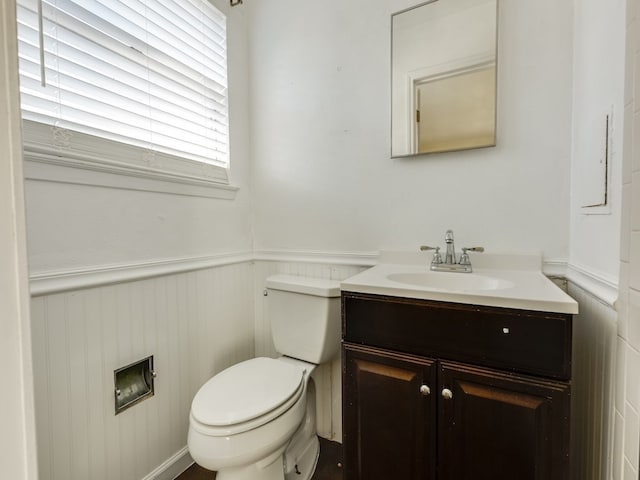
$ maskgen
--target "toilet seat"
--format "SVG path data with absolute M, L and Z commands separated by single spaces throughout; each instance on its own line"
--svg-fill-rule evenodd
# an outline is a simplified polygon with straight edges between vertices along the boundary
M 302 366 L 270 358 L 260 357 L 239 363 L 219 373 L 202 386 L 194 398 L 191 410 L 192 425 L 203 434 L 218 436 L 232 435 L 250 430 L 265 424 L 288 410 L 302 396 L 304 389 L 304 377 L 306 369 Z

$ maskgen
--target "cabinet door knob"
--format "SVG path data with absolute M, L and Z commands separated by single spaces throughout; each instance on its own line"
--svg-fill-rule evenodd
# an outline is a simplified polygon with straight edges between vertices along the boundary
M 420 389 L 420 393 L 425 396 L 427 396 L 431 394 L 431 390 L 429 386 L 427 385 L 421 385 Z
M 453 398 L 453 394 L 451 390 L 446 388 L 445 387 L 442 391 L 442 397 L 446 399 L 451 399 Z

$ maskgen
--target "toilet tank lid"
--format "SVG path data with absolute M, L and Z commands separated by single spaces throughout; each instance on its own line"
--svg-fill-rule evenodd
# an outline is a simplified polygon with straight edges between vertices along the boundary
M 307 277 L 283 274 L 277 274 L 271 276 L 266 279 L 266 288 L 269 289 L 286 291 L 324 297 L 340 297 L 340 282 L 336 280 L 332 280 L 324 278 L 319 278 Z

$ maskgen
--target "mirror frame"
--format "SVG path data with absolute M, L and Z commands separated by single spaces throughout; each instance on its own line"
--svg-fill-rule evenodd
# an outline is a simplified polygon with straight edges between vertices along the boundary
M 392 13 L 391 19 L 390 84 L 391 85 L 390 108 L 391 117 L 390 122 L 390 158 L 403 158 L 474 149 L 495 147 L 497 143 L 498 70 L 499 10 L 499 0 L 495 0 L 495 29 L 493 33 L 494 43 L 492 49 L 479 54 L 470 55 L 464 60 L 465 66 L 461 67 L 461 58 L 455 59 L 438 66 L 449 65 L 451 69 L 460 70 L 459 74 L 469 73 L 490 67 L 494 68 L 493 103 L 493 125 L 492 138 L 490 142 L 469 146 L 454 148 L 448 148 L 435 151 L 413 152 L 411 147 L 409 153 L 394 153 L 394 140 L 397 136 L 398 128 L 394 136 L 394 115 L 398 107 L 394 108 L 394 56 L 396 49 L 394 38 L 394 18 L 400 15 L 440 1 L 444 2 L 447 0 L 429 0 L 411 7 Z M 406 100 L 406 113 L 416 111 L 415 102 L 416 95 L 412 94 Z M 418 77 L 414 74 L 407 77 L 407 91 L 413 92 Z M 416 143 L 416 133 L 400 131 L 402 135 L 410 137 L 409 143 Z M 433 71 L 435 67 L 429 66 L 419 69 L 423 72 Z M 419 78 L 429 76 L 420 74 Z M 407 119 L 407 123 L 412 120 Z

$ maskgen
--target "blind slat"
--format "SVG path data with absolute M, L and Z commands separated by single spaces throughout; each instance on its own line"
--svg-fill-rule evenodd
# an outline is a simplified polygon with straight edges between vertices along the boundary
M 195 80 L 203 76 L 213 80 L 221 87 L 226 87 L 226 65 L 217 63 L 210 58 L 203 56 L 196 69 L 183 62 L 185 58 L 180 51 L 173 49 L 174 56 L 167 55 L 160 49 L 153 49 L 149 43 L 146 47 L 138 42 L 132 37 L 122 38 L 120 42 L 113 41 L 109 33 L 93 28 L 65 13 L 61 13 L 56 16 L 57 27 L 50 32 L 44 32 L 50 44 L 64 45 L 68 48 L 74 48 L 80 52 L 84 51 L 90 53 L 97 58 L 104 56 L 112 59 L 114 54 L 122 58 L 122 61 L 128 61 L 144 65 L 153 71 L 171 73 L 174 77 L 179 76 L 175 81 L 181 83 L 199 83 Z M 111 34 L 118 34 L 118 30 L 113 30 Z M 59 26 L 66 27 L 61 30 Z
M 176 124 L 189 125 L 186 129 L 192 129 L 192 125 L 206 125 L 212 122 L 226 127 L 226 115 L 213 109 L 208 112 L 204 105 L 188 101 L 183 97 L 163 89 L 158 91 L 150 90 L 151 98 L 148 102 L 139 102 L 142 93 L 126 84 L 121 84 L 119 94 L 116 105 L 124 109 L 144 115 L 149 111 L 149 107 L 153 108 L 154 115 L 164 115 L 167 124 L 173 120 Z M 35 83 L 39 74 L 39 68 L 37 64 L 21 58 L 20 66 L 23 77 L 23 87 L 39 90 L 39 83 Z M 99 77 L 94 77 L 91 83 L 93 97 L 89 101 L 93 99 L 101 99 L 108 104 L 113 101 L 108 88 L 109 84 Z M 82 79 L 65 77 L 62 83 L 77 92 L 87 91 L 87 86 L 82 84 Z M 61 78 L 61 74 L 57 73 L 57 78 Z M 50 72 L 51 76 L 57 72 Z M 49 90 L 42 89 L 45 93 Z
M 132 145 L 222 166 L 228 165 L 228 130 L 226 40 L 226 18 L 206 0 L 43 0 L 43 28 L 46 87 L 40 85 L 40 54 L 37 0 L 18 0 L 18 36 L 23 118 Z

